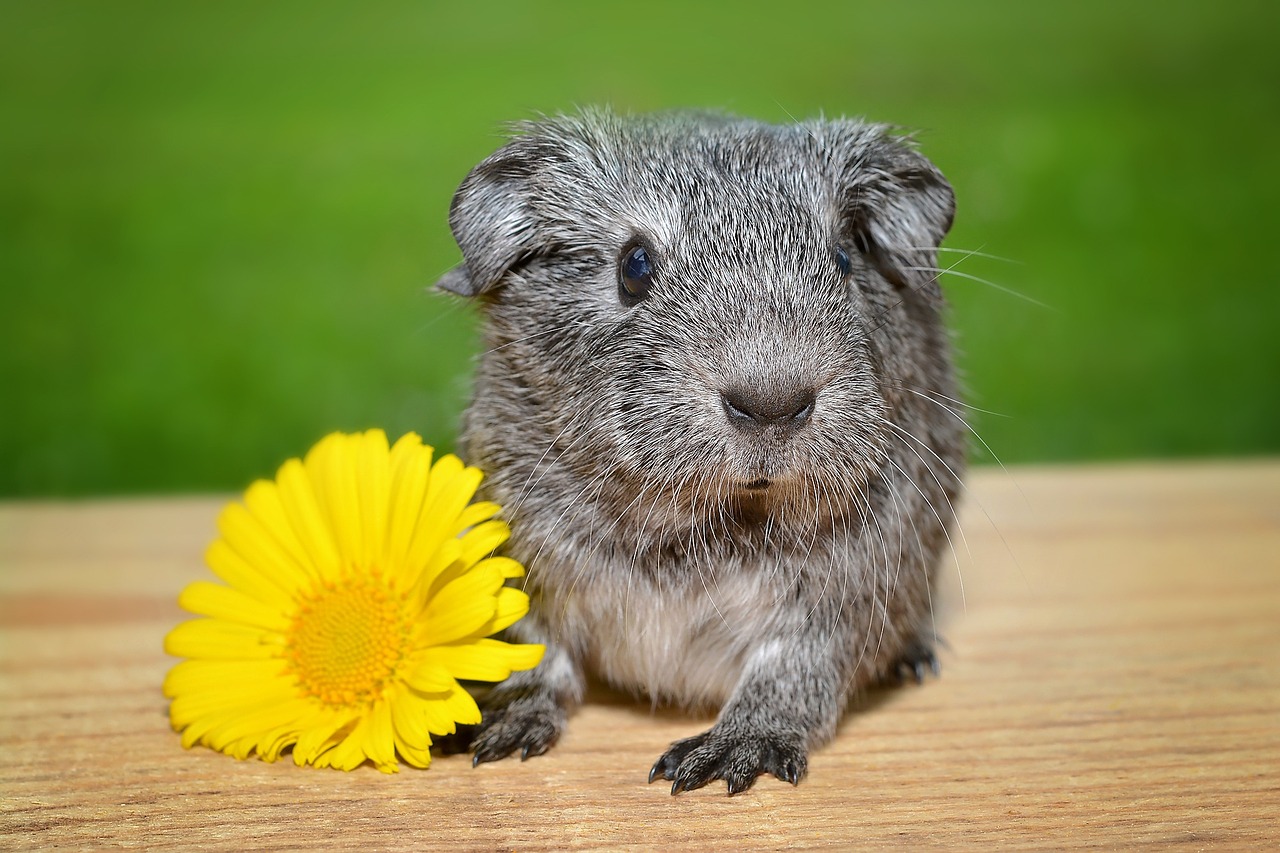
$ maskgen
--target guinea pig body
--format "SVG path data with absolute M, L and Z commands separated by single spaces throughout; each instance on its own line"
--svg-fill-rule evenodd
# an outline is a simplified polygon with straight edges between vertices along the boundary
M 809 750 L 831 738 L 850 694 L 882 679 L 935 666 L 930 582 L 952 526 L 965 446 L 936 275 L 936 248 L 950 226 L 954 203 L 949 185 L 931 164 L 884 127 L 847 119 L 780 126 L 724 117 L 681 114 L 625 118 L 599 111 L 529 123 L 466 178 L 449 217 L 465 260 L 440 286 L 478 299 L 484 319 L 484 346 L 462 440 L 469 461 L 486 471 L 486 496 L 503 504 L 513 531 L 506 551 L 525 564 L 532 611 L 512 629 L 520 641 L 547 643 L 544 663 L 507 681 L 490 695 L 474 745 L 476 761 L 545 752 L 560 734 L 589 673 L 660 701 L 721 708 L 712 730 L 672 745 L 650 772 L 673 782 L 673 793 L 722 778 L 735 793 L 766 771 L 794 783 L 804 774 Z

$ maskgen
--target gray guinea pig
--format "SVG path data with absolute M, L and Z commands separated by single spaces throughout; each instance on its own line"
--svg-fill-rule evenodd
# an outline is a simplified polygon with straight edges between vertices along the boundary
M 452 203 L 449 221 L 464 259 L 438 286 L 476 300 L 484 319 L 484 345 L 461 445 L 468 460 L 486 471 L 485 497 L 503 504 L 513 532 L 505 551 L 526 566 L 531 613 L 510 631 L 514 640 L 547 644 L 544 661 L 493 690 L 471 745 L 475 763 L 543 753 L 558 739 L 592 672 L 617 687 L 683 706 L 721 709 L 710 730 L 672 744 L 651 769 L 678 793 L 723 778 L 731 794 L 747 789 L 762 772 L 796 784 L 805 775 L 808 751 L 831 739 L 850 695 L 875 683 L 936 670 L 930 584 L 953 523 L 965 447 L 935 254 L 954 217 L 953 190 L 934 166 L 885 126 L 841 118 L 780 126 L 722 116 L 679 114 L 632 117 L 590 111 L 527 123 L 465 178 Z

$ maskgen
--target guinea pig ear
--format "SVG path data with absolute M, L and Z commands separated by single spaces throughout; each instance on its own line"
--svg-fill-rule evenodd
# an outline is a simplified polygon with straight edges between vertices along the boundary
M 489 291 L 498 284 L 510 269 L 536 250 L 539 242 L 537 223 L 530 202 L 532 175 L 532 161 L 521 139 L 517 139 L 483 161 L 468 174 L 455 194 L 451 204 L 449 218 L 450 227 L 463 255 L 464 263 L 447 272 L 437 283 L 435 287 L 463 296 L 475 296 Z
M 846 186 L 843 202 L 860 248 L 868 253 L 882 275 L 898 286 L 937 291 L 936 250 L 950 229 L 955 214 L 955 198 L 952 188 L 940 171 L 927 159 L 914 150 L 910 141 L 883 134 L 862 152 Z

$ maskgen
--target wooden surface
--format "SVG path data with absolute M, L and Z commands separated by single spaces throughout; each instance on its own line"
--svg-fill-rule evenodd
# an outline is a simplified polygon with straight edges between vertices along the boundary
M 562 743 L 546 757 L 471 767 L 466 757 L 439 758 L 428 771 L 344 773 L 236 760 L 204 749 L 184 751 L 168 725 L 160 682 L 170 663 L 160 639 L 182 616 L 174 601 L 183 584 L 206 575 L 201 562 L 220 499 L 0 505 L 0 846 L 5 848 L 544 849 L 626 846 L 637 848 L 936 847 L 1276 848 L 1280 834 L 1280 461 L 1068 469 L 981 470 L 972 477 L 957 559 L 946 566 L 938 616 L 948 641 L 941 680 L 874 693 L 849 715 L 834 743 L 812 756 L 809 777 L 797 788 L 764 778 L 750 792 L 729 799 L 722 784 L 672 798 L 665 784 L 645 784 L 647 769 L 669 741 L 698 732 L 708 723 L 599 691 L 574 719 Z

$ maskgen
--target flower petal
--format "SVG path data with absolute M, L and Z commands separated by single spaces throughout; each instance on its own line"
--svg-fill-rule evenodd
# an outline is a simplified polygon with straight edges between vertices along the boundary
M 217 749 L 230 749 L 232 745 L 288 720 L 291 713 L 288 708 L 296 706 L 298 697 L 288 684 L 268 676 L 262 681 L 247 679 L 237 683 L 220 681 L 227 689 L 186 690 L 177 693 L 170 707 L 170 719 L 174 728 L 182 732 L 182 744 L 188 748 L 200 742 Z M 226 673 L 226 667 L 188 666 L 207 662 L 196 661 L 180 665 L 166 682 L 166 692 L 173 696 L 176 687 L 183 687 L 187 681 L 216 681 L 219 672 Z M 242 663 L 236 669 L 241 679 L 253 671 Z
M 251 485 L 245 492 L 244 505 L 286 558 L 275 569 L 282 577 L 294 575 L 309 582 L 319 578 L 320 574 L 290 521 L 281 496 L 281 489 L 275 481 L 260 480 Z M 292 582 L 289 588 L 294 589 L 302 580 Z
M 286 631 L 290 620 L 280 609 L 259 601 L 237 590 L 207 581 L 194 581 L 179 594 L 179 606 L 195 614 L 217 618 L 230 622 L 251 625 L 277 632 Z
M 284 722 L 274 728 L 265 731 L 258 737 L 257 750 L 260 759 L 272 764 L 278 759 L 285 748 L 297 743 L 302 732 L 310 730 L 321 717 L 312 701 L 300 698 L 296 698 L 280 705 L 279 715 Z
M 449 583 L 433 596 L 426 608 L 415 636 L 422 645 L 431 646 L 454 642 L 470 635 L 494 617 L 496 611 L 498 590 L 502 588 L 503 576 L 498 566 L 480 564 Z
M 363 550 L 359 558 L 361 565 L 387 568 L 384 557 L 389 512 L 390 484 L 389 449 L 385 432 L 380 429 L 372 429 L 357 437 L 356 476 L 358 486 L 361 528 L 363 535 Z
M 403 738 L 400 732 L 396 729 L 395 738 L 395 749 L 407 764 L 424 770 L 430 766 L 431 758 L 429 748 L 419 748 Z
M 490 521 L 470 530 L 463 537 L 446 542 L 440 549 L 438 561 L 424 572 L 422 583 L 430 583 L 426 596 L 436 595 L 445 586 L 472 569 L 475 564 L 508 537 L 510 528 L 502 521 Z M 444 556 L 449 553 L 457 553 L 456 557 L 450 562 L 444 562 Z M 510 566 L 503 564 L 503 572 L 510 570 Z
M 433 464 L 427 494 L 425 500 L 428 505 L 432 504 L 441 499 L 441 495 L 446 495 L 452 492 L 464 492 L 465 488 L 461 486 L 455 486 L 455 482 L 464 472 L 466 468 L 460 459 L 452 454 L 443 455 Z M 464 506 L 474 494 L 474 487 L 471 493 L 466 494 L 462 501 Z
M 482 720 L 482 715 L 474 699 L 466 690 L 460 687 L 448 694 L 445 700 L 445 708 L 450 718 L 464 725 L 478 725 Z
M 430 756 L 429 749 L 432 743 L 431 734 L 421 707 L 425 700 L 420 699 L 411 692 L 401 687 L 397 687 L 390 703 L 397 750 L 406 761 L 413 766 L 424 768 L 430 765 Z
M 396 704 L 406 719 L 406 732 L 411 725 L 415 732 L 419 731 L 442 735 L 453 734 L 457 729 L 457 721 L 451 716 L 449 696 L 455 691 L 465 692 L 456 683 L 450 690 L 428 695 L 421 695 L 406 685 L 401 687 L 397 695 Z
M 428 567 L 435 566 L 438 570 L 447 567 L 433 557 L 446 541 L 455 540 L 458 528 L 457 521 L 463 509 L 473 496 L 482 476 L 478 469 L 464 467 L 456 456 L 446 454 L 432 466 L 427 492 L 406 559 L 409 566 L 422 566 L 428 575 L 423 582 L 429 585 L 433 579 Z
M 510 587 L 503 587 L 497 594 L 497 605 L 492 619 L 476 631 L 477 636 L 487 637 L 504 630 L 526 615 L 529 609 L 529 598 L 527 594 L 520 590 Z
M 296 459 L 290 459 L 279 469 L 276 480 L 281 505 L 298 540 L 306 550 L 310 563 L 324 580 L 332 580 L 338 577 L 341 567 L 340 556 L 327 520 L 322 513 L 313 485 L 302 462 Z
M 458 524 L 461 515 L 474 496 L 484 474 L 477 468 L 466 466 L 455 456 L 450 454 L 443 457 L 433 466 L 431 487 L 428 493 L 424 511 L 446 521 L 446 535 L 453 539 L 461 529 Z
M 280 657 L 283 639 L 279 634 L 239 623 L 229 622 L 219 619 L 204 618 L 187 621 L 178 625 L 165 638 L 164 647 L 167 654 L 179 657 L 206 659 L 240 660 Z
M 468 565 L 475 563 L 490 554 L 510 537 L 510 528 L 504 521 L 492 520 L 480 524 L 472 528 L 460 537 L 461 550 L 459 558 Z
M 300 765 L 309 764 L 320 766 L 322 758 L 339 743 L 354 724 L 352 712 L 325 708 L 300 735 L 293 751 L 294 764 Z
M 421 567 L 421 562 L 415 565 L 408 560 L 408 551 L 420 517 L 430 475 L 433 450 L 429 447 L 424 447 L 416 434 L 408 433 L 397 441 L 390 451 L 390 495 L 388 527 L 383 559 L 387 566 L 397 565 L 414 572 L 412 576 L 404 575 L 405 584 L 410 586 L 417 581 L 416 573 Z
M 267 525 L 243 504 L 233 502 L 227 505 L 218 516 L 217 525 L 224 545 L 237 554 L 261 579 L 286 594 L 291 594 L 312 574 L 308 569 L 294 560 L 288 552 L 280 547 L 278 539 Z M 260 505 L 263 488 L 256 489 L 255 498 Z M 249 492 L 255 492 L 252 486 Z
M 185 694 L 211 697 L 245 695 L 271 690 L 275 684 L 287 684 L 283 675 L 286 665 L 282 660 L 268 660 L 247 661 L 199 660 L 186 660 L 175 665 L 168 673 L 163 685 L 164 696 L 175 698 Z
M 424 652 L 418 652 L 405 662 L 399 678 L 415 690 L 422 693 L 442 693 L 457 686 L 447 669 L 439 666 L 437 662 L 423 658 Z
M 316 766 L 330 766 L 340 770 L 353 770 L 368 758 L 367 747 L 372 723 L 369 714 L 363 714 L 356 719 L 354 728 L 340 741 L 317 758 Z
M 457 517 L 457 529 L 454 535 L 459 535 L 469 528 L 488 520 L 497 514 L 501 508 L 497 503 L 478 501 L 465 507 Z
M 460 548 L 459 540 L 451 539 L 441 544 L 426 564 L 419 567 L 415 584 L 409 593 L 410 606 L 414 613 L 421 613 L 425 608 L 434 594 L 433 586 L 437 586 L 437 579 L 443 577 L 453 578 L 466 569 L 456 558 Z
M 506 557 L 496 556 L 487 558 L 487 561 L 499 566 L 504 578 L 509 579 L 523 577 L 525 573 L 524 567 L 520 563 L 513 559 Z
M 449 672 L 455 679 L 499 682 L 510 676 L 513 670 L 526 670 L 535 667 L 543 657 L 546 648 L 541 645 L 510 644 L 492 639 L 481 639 L 471 643 L 436 647 L 424 651 L 423 657 Z
M 234 588 L 268 605 L 283 611 L 292 607 L 293 593 L 285 589 L 293 582 L 270 569 L 264 570 L 261 563 L 255 565 L 230 546 L 224 538 L 213 542 L 205 552 L 205 562 L 214 574 Z
M 246 758 L 256 747 L 262 734 L 275 728 L 281 724 L 281 704 L 272 703 L 264 704 L 259 703 L 227 715 L 201 738 L 202 742 L 214 749 L 232 754 L 239 758 Z
M 326 436 L 309 451 L 303 462 L 312 486 L 321 515 L 332 534 L 341 564 L 359 563 L 363 556 L 363 533 L 360 523 L 359 489 L 356 459 L 358 437 L 334 433 Z
M 387 700 L 381 700 L 374 703 L 368 714 L 369 725 L 363 746 L 364 751 L 380 772 L 391 773 L 399 771 L 395 755 L 395 743 L 390 704 Z
M 205 732 L 225 718 L 240 716 L 260 709 L 294 702 L 298 697 L 291 691 L 282 692 L 267 690 L 241 690 L 222 694 L 205 694 L 185 693 L 176 697 L 170 707 L 170 720 L 175 729 L 181 730 L 197 741 Z

